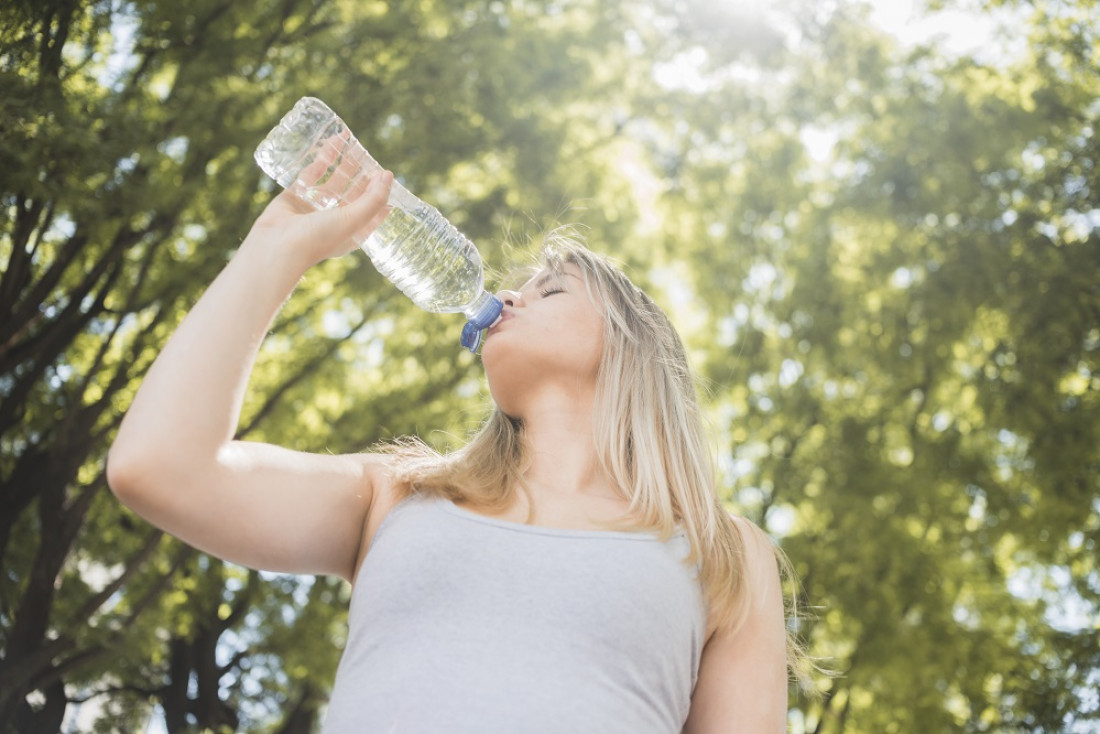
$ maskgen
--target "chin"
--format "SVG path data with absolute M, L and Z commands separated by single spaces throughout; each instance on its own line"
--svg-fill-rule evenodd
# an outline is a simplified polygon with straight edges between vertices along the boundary
M 493 402 L 505 415 L 516 419 L 518 410 L 516 397 L 517 393 L 522 387 L 516 379 L 507 380 L 493 379 L 491 372 L 487 370 L 489 390 Z

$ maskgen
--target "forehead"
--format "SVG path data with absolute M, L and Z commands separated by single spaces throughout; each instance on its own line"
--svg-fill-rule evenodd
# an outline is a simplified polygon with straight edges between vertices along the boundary
M 581 269 L 574 264 L 568 263 L 557 263 L 538 269 L 532 269 L 527 272 L 528 277 L 519 290 L 536 289 L 563 277 L 572 277 L 582 282 L 586 280 Z

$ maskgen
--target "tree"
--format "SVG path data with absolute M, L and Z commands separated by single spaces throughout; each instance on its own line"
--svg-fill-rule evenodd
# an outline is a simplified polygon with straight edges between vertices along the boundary
M 805 731 L 1060 730 L 1094 721 L 1085 692 L 1098 673 L 1096 631 L 1080 620 L 1097 614 L 1097 408 L 1100 295 L 1092 282 L 1098 261 L 1095 2 L 1035 3 L 1010 62 L 953 57 L 933 46 L 904 51 L 874 29 L 859 5 L 792 2 L 754 11 L 714 1 L 362 3 L 345 0 L 204 0 L 182 4 L 83 0 L 19 1 L 0 8 L 0 194 L 6 214 L 0 248 L 0 731 L 55 732 L 80 709 L 97 730 L 138 729 L 156 705 L 170 730 L 313 731 L 343 642 L 347 586 L 333 579 L 268 575 L 225 564 L 162 536 L 118 506 L 103 484 L 103 454 L 145 368 L 273 192 L 250 158 L 256 143 L 300 95 L 326 99 L 385 164 L 477 241 L 488 263 L 500 263 L 523 234 L 561 218 L 582 220 L 593 246 L 616 256 L 673 311 L 702 370 L 730 504 L 751 514 L 783 542 L 816 615 L 802 622 L 806 638 L 842 675 L 818 681 L 822 699 L 793 698 L 792 725 Z M 478 423 L 486 397 L 475 359 L 455 353 L 457 320 L 419 313 L 358 255 L 311 270 L 274 325 L 254 375 L 240 435 L 310 450 L 352 451 L 409 432 L 446 445 Z
M 133 727 L 159 702 L 171 731 L 192 727 L 310 729 L 335 665 L 346 590 L 330 579 L 266 578 L 199 555 L 137 522 L 104 490 L 104 451 L 141 375 L 199 290 L 218 270 L 272 191 L 251 161 L 251 149 L 299 95 L 320 89 L 369 140 L 380 159 L 398 162 L 407 185 L 442 205 L 463 201 L 455 222 L 476 238 L 496 229 L 524 203 L 507 199 L 542 184 L 562 131 L 542 116 L 583 73 L 592 56 L 570 59 L 557 45 L 578 35 L 596 42 L 602 30 L 591 7 L 560 14 L 560 28 L 548 33 L 533 12 L 416 2 L 373 6 L 333 1 L 130 3 L 65 1 L 9 4 L 3 10 L 3 200 L 9 223 L 2 233 L 0 442 L 0 550 L 6 574 L 0 582 L 3 656 L 0 662 L 0 730 L 57 731 L 70 705 L 92 697 L 106 709 L 104 721 Z M 267 343 L 241 433 L 312 450 L 349 451 L 389 436 L 429 427 L 463 431 L 477 420 L 475 360 L 455 356 L 456 324 L 421 315 L 385 285 L 363 258 L 347 258 L 311 273 L 286 308 Z M 522 67 L 506 61 L 522 46 L 544 63 Z
M 709 343 L 701 343 L 730 447 L 726 464 L 735 496 L 780 536 L 802 577 L 807 601 L 820 608 L 806 632 L 840 673 L 795 720 L 806 731 L 1084 731 L 1100 714 L 1088 695 L 1098 676 L 1096 533 L 1100 525 L 1097 401 L 1100 317 L 1097 162 L 1097 72 L 1095 3 L 1038 3 L 1030 13 L 1027 50 L 1017 57 L 990 61 L 946 56 L 926 46 L 906 52 L 870 31 L 857 7 L 827 17 L 804 39 L 820 52 L 783 60 L 783 76 L 768 76 L 743 115 L 727 114 L 705 138 L 693 127 L 691 148 L 706 150 L 703 175 L 684 175 L 679 212 L 706 211 L 701 218 L 683 214 L 668 235 L 682 246 L 685 220 L 699 261 L 692 280 L 708 309 Z M 830 155 L 815 162 L 805 143 L 833 139 Z M 744 87 L 731 85 L 724 110 L 737 109 Z

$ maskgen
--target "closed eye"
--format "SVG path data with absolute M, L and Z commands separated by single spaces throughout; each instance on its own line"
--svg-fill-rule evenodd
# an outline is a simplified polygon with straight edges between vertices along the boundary
M 550 288 L 541 289 L 539 292 L 540 296 L 544 298 L 554 294 L 564 292 L 564 288 L 560 288 L 548 287 Z

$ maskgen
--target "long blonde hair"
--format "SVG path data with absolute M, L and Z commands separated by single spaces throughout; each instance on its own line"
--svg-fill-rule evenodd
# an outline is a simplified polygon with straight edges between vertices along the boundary
M 682 529 L 690 539 L 691 553 L 686 562 L 698 565 L 700 582 L 708 603 L 709 629 L 737 629 L 745 619 L 749 604 L 745 544 L 737 522 L 724 507 L 716 491 L 716 474 L 695 391 L 694 381 L 681 339 L 664 312 L 611 261 L 586 249 L 570 231 L 556 230 L 545 237 L 542 249 L 543 265 L 559 273 L 567 262 L 582 271 L 589 294 L 604 312 L 604 341 L 597 381 L 594 425 L 599 461 L 629 501 L 628 522 L 617 527 L 654 531 L 666 539 Z M 403 496 L 416 493 L 439 495 L 489 510 L 510 508 L 516 490 L 524 491 L 523 423 L 496 408 L 466 446 L 443 456 L 416 439 L 402 441 L 387 447 L 403 460 L 395 462 L 398 493 Z M 781 567 L 788 568 L 780 552 L 775 548 Z

